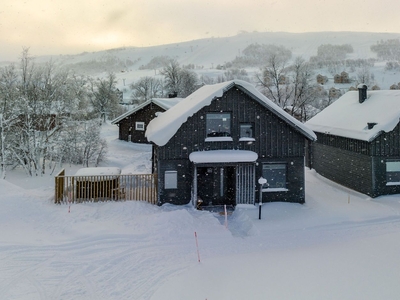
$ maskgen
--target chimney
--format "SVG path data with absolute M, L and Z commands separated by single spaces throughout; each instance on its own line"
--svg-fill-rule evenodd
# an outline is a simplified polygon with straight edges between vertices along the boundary
M 367 98 L 367 86 L 364 84 L 359 84 L 357 88 L 358 88 L 359 94 L 359 103 L 363 103 Z

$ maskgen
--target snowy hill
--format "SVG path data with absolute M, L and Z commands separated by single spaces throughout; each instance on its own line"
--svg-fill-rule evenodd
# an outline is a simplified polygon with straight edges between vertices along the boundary
M 245 32 L 231 37 L 213 37 L 185 42 L 151 47 L 126 47 L 96 52 L 86 52 L 76 55 L 65 55 L 37 57 L 36 61 L 40 63 L 52 59 L 66 68 L 74 70 L 79 74 L 83 74 L 100 77 L 104 75 L 104 72 L 111 71 L 117 75 L 120 90 L 126 89 L 129 84 L 144 76 L 154 76 L 158 74 L 156 70 L 141 70 L 140 68 L 150 62 L 153 58 L 165 56 L 177 59 L 181 65 L 192 64 L 196 66 L 195 72 L 199 75 L 205 75 L 213 77 L 223 74 L 224 70 L 217 70 L 216 67 L 230 61 L 239 56 L 246 47 L 254 43 L 265 44 L 281 45 L 292 51 L 293 57 L 300 56 L 306 59 L 316 55 L 318 47 L 323 44 L 341 45 L 350 44 L 355 51 L 348 55 L 348 59 L 361 59 L 376 58 L 376 54 L 370 50 L 370 46 L 382 40 L 399 39 L 400 33 L 337 32 L 292 33 L 278 32 L 255 32 L 249 33 Z M 382 89 L 388 89 L 391 84 L 399 82 L 396 72 L 385 72 L 384 63 L 380 63 L 371 69 L 377 83 Z M 315 70 L 316 74 L 320 73 L 330 78 L 329 87 L 333 86 L 333 74 L 325 69 Z M 346 92 L 350 85 L 346 85 L 337 87 Z M 348 70 L 341 69 L 336 72 L 347 71 L 350 76 L 355 76 Z M 248 74 L 253 74 L 259 69 L 250 69 Z

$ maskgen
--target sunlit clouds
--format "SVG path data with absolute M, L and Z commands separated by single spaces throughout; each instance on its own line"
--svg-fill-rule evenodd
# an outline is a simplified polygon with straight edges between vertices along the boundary
M 232 36 L 241 31 L 283 31 L 290 32 L 335 31 L 400 32 L 400 20 L 396 15 L 400 8 L 400 2 L 385 0 L 379 1 L 365 0 L 345 1 L 305 0 L 301 1 L 283 0 L 212 1 L 204 0 L 123 0 L 118 1 L 98 0 L 72 0 L 68 1 L 54 0 L 36 0 L 32 1 L 14 0 L 3 0 L 0 9 L 0 60 L 15 59 L 23 47 L 30 47 L 33 55 L 78 53 L 85 51 L 95 51 L 124 46 L 134 46 L 143 47 L 211 37 Z

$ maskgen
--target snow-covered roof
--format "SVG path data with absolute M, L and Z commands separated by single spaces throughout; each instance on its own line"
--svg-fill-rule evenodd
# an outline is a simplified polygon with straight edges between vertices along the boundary
M 123 114 L 111 121 L 111 124 L 115 124 L 134 113 L 140 110 L 150 104 L 153 103 L 159 106 L 165 110 L 169 109 L 184 99 L 182 98 L 153 98 L 151 99 L 146 101 L 132 109 Z
M 363 103 L 359 103 L 359 95 L 358 91 L 349 91 L 329 106 L 315 116 L 306 123 L 307 126 L 317 132 L 361 140 L 370 142 L 382 132 L 391 132 L 399 122 L 400 118 L 400 90 L 376 90 L 367 92 L 367 98 Z M 370 130 L 368 127 L 368 123 L 377 123 Z
M 235 86 L 243 88 L 263 105 L 278 116 L 285 120 L 291 125 L 296 128 L 312 141 L 316 139 L 315 133 L 298 120 L 294 118 L 262 94 L 252 85 L 244 81 L 239 80 L 235 80 L 212 85 L 205 85 L 171 108 L 167 111 L 152 120 L 147 127 L 146 136 L 148 140 L 160 146 L 164 145 L 171 139 L 181 126 L 190 117 L 195 113 L 204 107 L 210 105 L 215 98 L 222 96 L 224 92 Z
M 253 162 L 257 160 L 258 154 L 254 152 L 245 150 L 211 150 L 209 151 L 204 151 L 192 152 L 189 156 L 189 160 L 195 163 L 217 163 L 238 162 Z
M 117 167 L 89 167 L 87 168 L 82 168 L 78 170 L 75 174 L 75 176 L 81 176 L 108 175 L 117 175 L 121 174 L 121 169 Z

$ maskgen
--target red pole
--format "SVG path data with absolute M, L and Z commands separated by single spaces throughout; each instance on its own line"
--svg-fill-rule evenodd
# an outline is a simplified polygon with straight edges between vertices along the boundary
M 200 259 L 199 250 L 198 243 L 197 234 L 198 233 L 194 232 L 196 243 L 197 253 L 198 257 L 198 261 L 200 264 Z

